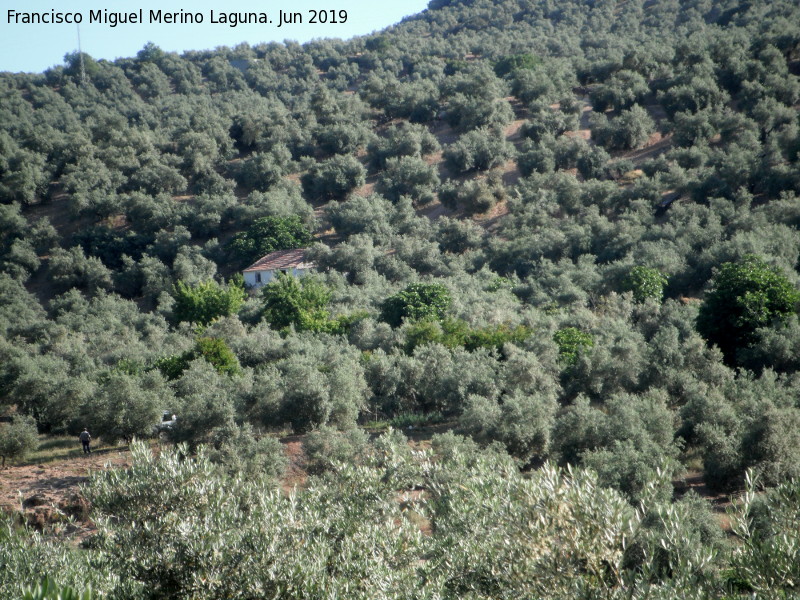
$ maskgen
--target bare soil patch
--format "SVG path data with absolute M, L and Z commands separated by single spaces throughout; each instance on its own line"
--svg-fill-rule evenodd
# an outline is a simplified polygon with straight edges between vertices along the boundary
M 621 153 L 616 157 L 627 159 L 637 166 L 646 161 L 657 157 L 669 151 L 672 147 L 672 134 L 663 135 L 658 132 L 656 132 L 651 135 L 646 143 L 641 148 Z
M 443 216 L 453 216 L 454 213 L 449 209 L 443 205 L 437 200 L 429 203 L 417 211 L 419 215 L 427 216 L 430 220 L 435 220 Z
M 281 440 L 284 445 L 285 452 L 288 460 L 287 468 L 280 486 L 285 492 L 290 493 L 297 489 L 303 488 L 307 482 L 307 474 L 305 470 L 305 457 L 302 446 L 302 436 L 289 436 Z
M 517 142 L 521 140 L 519 132 L 526 119 L 516 119 L 507 125 L 504 131 L 507 140 L 511 142 Z
M 39 530 L 44 530 L 56 524 L 67 522 L 71 516 L 74 520 L 72 531 L 81 537 L 94 528 L 88 518 L 89 506 L 80 493 L 80 486 L 88 482 L 90 472 L 118 468 L 127 468 L 130 464 L 130 455 L 126 447 L 117 449 L 108 449 L 53 462 L 36 465 L 12 466 L 0 471 L 0 512 L 16 515 L 18 519 Z
M 41 464 L 12 466 L 0 471 L 0 513 L 6 513 L 40 531 L 50 531 L 59 524 L 67 524 L 67 534 L 81 539 L 95 530 L 89 516 L 90 506 L 81 493 L 81 486 L 89 482 L 90 473 L 111 469 L 128 469 L 132 463 L 127 446 L 97 450 L 88 455 L 78 454 L 67 458 Z M 302 436 L 290 436 L 282 439 L 288 460 L 287 470 L 281 483 L 282 489 L 288 493 L 306 485 L 305 458 L 302 447 Z
M 690 491 L 694 492 L 699 496 L 708 502 L 720 525 L 724 531 L 730 532 L 731 526 L 727 511 L 732 505 L 731 496 L 727 494 L 716 492 L 710 489 L 703 478 L 702 473 L 695 471 L 689 471 L 682 477 L 678 478 L 673 481 L 674 492 L 676 498 L 680 498 Z

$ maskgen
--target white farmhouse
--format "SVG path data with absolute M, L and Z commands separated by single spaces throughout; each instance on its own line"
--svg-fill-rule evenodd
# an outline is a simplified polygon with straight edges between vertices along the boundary
M 243 271 L 245 285 L 249 287 L 259 287 L 265 285 L 282 272 L 296 277 L 300 277 L 306 274 L 316 266 L 312 263 L 307 262 L 305 258 L 306 249 L 292 249 L 273 252 L 261 258 Z

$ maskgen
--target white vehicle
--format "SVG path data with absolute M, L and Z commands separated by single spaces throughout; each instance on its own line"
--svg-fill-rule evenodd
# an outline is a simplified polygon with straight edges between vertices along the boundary
M 158 433 L 171 431 L 175 427 L 177 419 L 176 415 L 169 411 L 163 411 L 161 421 L 155 425 L 156 432 Z

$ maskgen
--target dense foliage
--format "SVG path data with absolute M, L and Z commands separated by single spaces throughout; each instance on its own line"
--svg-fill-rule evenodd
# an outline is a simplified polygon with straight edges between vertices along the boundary
M 403 290 L 385 300 L 381 308 L 381 318 L 395 328 L 406 320 L 442 319 L 451 303 L 450 293 L 442 284 L 430 284 L 420 283 L 409 285 Z
M 237 313 L 245 297 L 242 281 L 235 281 L 225 288 L 211 279 L 199 283 L 194 286 L 189 286 L 182 281 L 177 281 L 174 297 L 173 313 L 176 320 L 206 325 L 215 319 Z
M 797 481 L 782 484 L 759 498 L 752 487 L 729 512 L 736 542 L 724 540 L 703 500 L 691 493 L 674 502 L 660 492 L 669 483 L 659 471 L 645 483 L 640 504 L 634 509 L 619 492 L 600 486 L 596 474 L 582 469 L 563 471 L 547 463 L 530 476 L 523 476 L 514 461 L 499 448 L 480 450 L 472 441 L 449 434 L 434 437 L 432 450 L 413 453 L 399 433 L 391 432 L 372 442 L 333 440 L 329 431 L 323 434 L 347 462 L 332 461 L 301 493 L 283 494 L 268 475 L 249 477 L 220 470 L 202 449 L 192 458 L 184 444 L 155 456 L 142 443 L 132 446 L 133 464 L 129 470 L 96 471 L 84 492 L 94 507 L 97 531 L 80 549 L 60 546 L 35 534 L 5 526 L 0 531 L 0 589 L 11 598 L 19 595 L 19 582 L 50 574 L 38 588 L 29 588 L 29 595 L 55 590 L 85 589 L 80 598 L 282 598 L 344 596 L 351 598 L 495 598 L 499 597 L 710 598 L 736 597 L 743 593 L 791 593 L 797 568 L 795 520 L 799 509 Z
M 15 416 L 9 423 L 0 423 L 0 459 L 2 459 L 2 467 L 6 467 L 6 460 L 22 458 L 37 447 L 38 439 L 35 419 L 29 416 Z
M 43 74 L 0 74 L 0 408 L 34 421 L 40 433 L 74 433 L 87 426 L 107 440 L 151 435 L 163 410 L 179 415 L 171 440 L 209 448 L 195 460 L 165 452 L 164 463 L 139 454 L 133 472 L 96 480 L 89 491 L 103 524 L 94 546 L 80 551 L 8 530 L 0 546 L 5 590 L 39 583 L 44 573 L 79 591 L 89 584 L 116 597 L 536 597 L 732 597 L 771 589 L 793 594 L 796 538 L 775 533 L 796 515 L 800 410 L 800 320 L 797 315 L 800 244 L 800 13 L 794 1 L 433 0 L 428 9 L 386 30 L 350 40 L 249 44 L 179 55 L 148 45 L 134 57 L 101 61 L 75 54 Z M 367 420 L 419 422 L 435 417 L 471 441 L 442 441 L 433 456 L 412 457 L 395 438 L 372 447 L 354 431 Z M 733 531 L 743 543 L 726 548 L 709 522 L 705 501 L 691 495 L 673 501 L 669 482 L 696 470 L 712 491 L 752 491 Z M 318 273 L 300 280 L 283 275 L 259 291 L 219 284 L 268 251 L 304 246 Z M 277 475 L 285 463 L 270 432 L 309 432 L 309 466 L 321 478 L 288 500 L 254 474 Z M 418 488 L 425 498 L 397 502 L 398 491 Z M 133 528 L 140 516 L 153 526 Z
M 800 293 L 777 267 L 771 267 L 755 256 L 745 256 L 741 263 L 724 263 L 711 281 L 712 288 L 707 294 L 698 314 L 698 331 L 711 343 L 717 343 L 728 359 L 733 358 L 737 349 L 750 345 L 757 329 L 770 325 L 773 321 L 784 322 L 788 317 L 797 313 Z
M 235 235 L 228 244 L 228 248 L 235 257 L 242 259 L 244 263 L 253 262 L 262 256 L 277 250 L 301 248 L 310 244 L 313 239 L 311 233 L 298 215 L 288 217 L 268 216 L 256 219 L 246 230 Z

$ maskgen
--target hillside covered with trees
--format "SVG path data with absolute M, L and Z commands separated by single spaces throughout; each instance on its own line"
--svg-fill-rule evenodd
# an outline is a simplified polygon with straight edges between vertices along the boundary
M 135 443 L 133 468 L 96 475 L 84 491 L 99 531 L 80 546 L 12 527 L 0 528 L 0 590 L 11 599 L 46 575 L 107 598 L 681 598 L 790 597 L 800 581 L 800 290 L 800 9 L 796 2 L 724 0 L 431 0 L 427 10 L 384 31 L 355 39 L 249 45 L 176 55 L 148 43 L 135 57 L 109 62 L 75 54 L 43 74 L 0 73 L 0 417 L 0 457 L 19 458 L 38 433 L 75 435 L 85 426 L 108 442 L 152 437 L 164 410 L 180 416 L 159 459 Z M 318 272 L 301 280 L 283 276 L 258 291 L 244 289 L 239 272 L 269 251 L 305 247 Z M 274 433 L 302 433 L 309 485 L 289 496 L 278 488 L 287 461 Z M 712 492 L 736 495 L 726 533 L 704 498 L 674 492 L 674 481 L 696 471 Z M 397 429 L 373 440 L 361 427 L 371 420 L 396 425 L 440 424 L 442 431 L 425 451 L 412 451 Z

